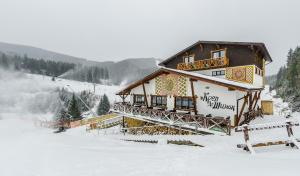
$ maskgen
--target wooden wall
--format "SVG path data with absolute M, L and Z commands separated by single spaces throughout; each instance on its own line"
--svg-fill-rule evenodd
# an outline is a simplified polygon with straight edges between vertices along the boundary
M 255 65 L 261 69 L 262 69 L 262 55 L 259 53 L 255 53 L 255 50 L 251 49 L 251 47 L 250 46 L 242 45 L 224 45 L 206 44 L 202 44 L 202 46 L 198 45 L 195 46 L 184 53 L 180 54 L 167 62 L 165 65 L 167 67 L 176 69 L 178 63 L 182 63 L 183 61 L 183 56 L 193 54 L 195 55 L 195 61 L 198 60 L 208 59 L 211 58 L 211 51 L 219 49 L 227 48 L 227 56 L 229 59 L 229 67 L 239 66 L 244 65 Z

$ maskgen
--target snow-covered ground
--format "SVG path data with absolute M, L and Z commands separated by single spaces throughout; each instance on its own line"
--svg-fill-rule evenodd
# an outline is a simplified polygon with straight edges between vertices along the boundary
M 107 175 L 118 176 L 122 175 L 141 176 L 155 175 L 160 176 L 170 175 L 174 176 L 195 175 L 213 176 L 226 175 L 241 175 L 245 176 L 262 175 L 299 175 L 300 151 L 283 145 L 268 147 L 256 148 L 257 155 L 252 155 L 240 149 L 236 148 L 236 144 L 243 143 L 243 134 L 233 132 L 232 136 L 219 136 L 215 135 L 199 136 L 133 136 L 120 134 L 117 127 L 104 131 L 87 133 L 83 127 L 68 130 L 64 133 L 54 134 L 52 130 L 34 126 L 29 117 L 50 116 L 51 114 L 28 112 L 21 113 L 27 108 L 26 103 L 39 100 L 36 96 L 48 95 L 48 88 L 51 90 L 58 86 L 70 85 L 77 91 L 93 87 L 87 83 L 81 83 L 65 80 L 53 82 L 47 77 L 43 78 L 36 75 L 28 75 L 15 81 L 10 79 L 5 81 L 2 74 L 1 85 L 5 83 L 12 86 L 6 95 L 1 94 L 2 102 L 10 103 L 5 105 L 1 112 L 7 112 L 1 114 L 0 127 L 0 176 L 92 176 Z M 287 137 L 286 129 L 278 129 L 250 132 L 250 141 L 270 140 Z M 263 93 L 274 101 L 276 108 L 275 115 L 257 119 L 251 124 L 279 121 L 285 121 L 277 114 L 287 105 L 280 100 L 272 98 L 271 94 Z M 188 139 L 205 147 L 194 147 L 165 144 L 167 139 Z M 159 144 L 153 144 L 126 142 L 121 139 L 143 138 L 159 140 Z M 97 94 L 114 92 L 113 87 L 108 87 L 101 89 L 100 85 Z M 300 128 L 296 127 L 294 132 L 295 136 L 300 138 Z M 292 117 L 299 121 L 300 114 L 294 113 Z M 12 111 L 19 105 L 21 106 L 20 110 Z
M 65 133 L 55 134 L 51 130 L 36 127 L 29 121 L 17 119 L 4 119 L 0 121 L 0 137 L 1 141 L 0 146 L 0 176 L 64 176 L 68 175 L 73 176 L 111 175 L 115 176 L 124 175 L 144 176 L 153 175 L 176 175 L 180 176 L 187 175 L 243 175 L 247 176 L 258 175 L 299 175 L 300 151 L 283 146 L 269 147 L 258 149 L 256 155 L 251 155 L 242 150 L 236 148 L 236 144 L 242 142 L 242 134 L 233 134 L 233 136 L 194 136 L 182 137 L 172 136 L 171 138 L 187 138 L 205 146 L 204 148 L 196 147 L 169 145 L 160 142 L 160 144 L 147 144 L 122 141 L 121 139 L 133 138 L 130 136 L 112 133 L 110 129 L 105 133 L 103 130 L 98 136 L 97 132 L 90 133 L 86 133 L 84 127 L 69 130 Z M 265 136 L 270 136 L 277 137 L 277 135 L 286 136 L 286 131 L 283 129 L 266 132 Z M 153 136 L 162 140 L 170 138 L 167 136 Z M 299 128 L 294 134 L 300 136 Z M 250 137 L 254 136 L 251 132 Z

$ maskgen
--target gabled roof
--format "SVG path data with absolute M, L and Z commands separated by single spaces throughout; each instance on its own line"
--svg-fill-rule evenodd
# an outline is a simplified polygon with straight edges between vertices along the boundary
M 130 93 L 131 89 L 132 89 L 160 75 L 169 73 L 176 74 L 188 77 L 195 80 L 198 80 L 210 83 L 215 84 L 226 87 L 242 91 L 251 91 L 262 90 L 263 88 L 264 87 L 255 86 L 250 84 L 233 81 L 221 78 L 205 75 L 203 74 L 186 71 L 179 70 L 163 67 L 162 67 L 156 71 L 140 80 L 137 81 L 129 85 L 117 93 L 117 95 L 127 94 Z
M 259 48 L 262 52 L 264 56 L 267 61 L 272 62 L 272 59 L 264 43 L 252 42 L 238 42 L 220 41 L 198 41 L 192 45 L 182 50 L 176 54 L 170 57 L 159 63 L 159 65 L 163 66 L 164 64 L 168 62 L 175 57 L 181 54 L 198 45 L 203 44 L 211 44 L 228 45 L 234 45 L 251 46 L 255 46 Z

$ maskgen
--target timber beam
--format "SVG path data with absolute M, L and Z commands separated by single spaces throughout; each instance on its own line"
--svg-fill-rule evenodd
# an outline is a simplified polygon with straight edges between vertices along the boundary
M 244 102 L 243 103 L 242 107 L 240 111 L 237 115 L 237 118 L 235 126 L 238 126 L 242 115 L 243 115 L 244 110 L 246 106 L 246 104 L 248 104 L 249 91 L 246 96 L 243 97 Z
M 145 84 L 144 83 L 142 84 L 143 88 L 144 97 L 145 101 L 144 99 L 147 109 L 149 107 L 148 104 L 147 96 L 146 93 Z
M 194 83 L 193 82 L 197 80 L 191 79 L 190 78 L 191 90 L 192 94 L 192 98 L 194 106 L 194 111 L 196 116 L 197 114 L 197 103 L 195 93 L 194 87 Z

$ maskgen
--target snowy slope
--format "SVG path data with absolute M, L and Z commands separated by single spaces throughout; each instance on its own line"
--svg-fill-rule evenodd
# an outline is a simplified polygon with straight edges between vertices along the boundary
M 264 147 L 256 149 L 257 155 L 252 155 L 240 149 L 236 148 L 236 144 L 243 143 L 243 138 L 242 133 L 237 133 L 233 132 L 232 136 L 219 136 L 215 135 L 199 136 L 133 136 L 120 134 L 117 127 L 103 131 L 98 134 L 97 131 L 86 133 L 85 127 L 81 127 L 69 130 L 64 133 L 56 134 L 52 133 L 52 130 L 35 127 L 31 121 L 12 118 L 3 118 L 0 122 L 0 137 L 1 141 L 0 150 L 0 176 L 14 176 L 18 175 L 27 176 L 96 176 L 103 175 L 118 176 L 122 175 L 139 176 L 175 176 L 194 175 L 213 176 L 228 175 L 232 176 L 239 175 L 247 176 L 260 175 L 282 176 L 283 175 L 299 175 L 300 151 L 283 145 L 274 147 Z M 254 132 L 250 132 L 250 140 L 254 141 L 283 138 L 287 136 L 285 129 L 276 129 Z M 257 119 L 251 124 L 256 124 L 274 121 L 284 121 L 285 119 L 279 116 L 280 108 L 284 109 L 285 105 L 281 100 L 272 98 L 277 103 L 275 115 Z M 164 144 L 166 139 L 188 139 L 205 146 L 204 148 L 196 147 L 170 145 Z M 72 84 L 77 91 L 81 90 L 85 86 L 78 83 L 62 80 L 55 83 L 44 81 L 39 77 L 32 75 L 32 79 L 43 82 L 47 85 L 63 86 L 65 84 Z M 155 139 L 161 141 L 160 144 L 150 144 L 127 142 L 120 139 L 131 139 L 133 138 Z M 300 128 L 296 127 L 294 133 L 296 137 L 300 137 Z M 299 120 L 300 114 L 293 114 L 295 119 Z
M 89 83 L 82 82 L 62 79 L 56 79 L 56 81 L 51 81 L 51 77 L 43 76 L 42 75 L 26 74 L 19 72 L 9 72 L 0 70 L 0 113 L 0 117 L 5 117 L 42 118 L 51 119 L 54 114 L 50 114 L 57 108 L 58 94 L 55 90 L 58 88 L 65 88 L 71 91 L 79 92 L 85 90 L 89 90 L 93 92 L 94 88 L 93 84 Z M 120 87 L 117 86 L 96 85 L 95 94 L 100 95 L 107 94 L 112 104 L 115 101 L 119 101 L 118 97 L 114 95 Z M 66 86 L 69 85 L 70 89 Z

